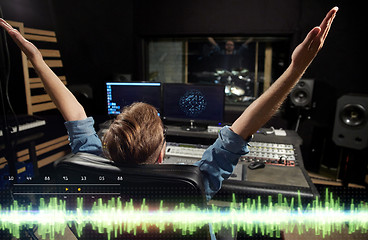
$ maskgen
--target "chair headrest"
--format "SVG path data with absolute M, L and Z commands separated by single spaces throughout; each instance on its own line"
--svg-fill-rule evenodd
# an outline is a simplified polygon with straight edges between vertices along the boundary
M 157 191 L 153 189 L 160 188 L 164 192 L 174 191 L 183 195 L 187 194 L 200 196 L 204 199 L 204 189 L 202 179 L 202 174 L 197 166 L 189 165 L 159 164 L 131 165 L 118 166 L 112 161 L 108 159 L 88 153 L 79 152 L 79 153 L 68 155 L 56 161 L 54 165 L 58 173 L 61 181 L 63 175 L 67 175 L 70 182 L 80 181 L 81 176 L 87 176 L 87 183 L 99 183 L 100 177 L 104 177 L 103 183 L 120 183 L 121 187 L 128 191 L 133 188 L 135 192 L 150 190 Z M 122 178 L 122 181 L 117 181 L 118 177 Z

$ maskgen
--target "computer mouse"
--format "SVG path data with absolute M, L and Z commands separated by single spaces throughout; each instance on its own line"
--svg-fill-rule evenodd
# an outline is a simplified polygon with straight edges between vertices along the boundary
M 253 162 L 249 164 L 248 167 L 248 168 L 252 170 L 262 168 L 266 167 L 264 166 L 266 165 L 262 162 Z

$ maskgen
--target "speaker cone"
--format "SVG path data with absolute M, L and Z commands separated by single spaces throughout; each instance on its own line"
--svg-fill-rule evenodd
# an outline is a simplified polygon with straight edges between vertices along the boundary
M 362 105 L 358 104 L 346 104 L 342 109 L 340 113 L 340 120 L 346 125 L 350 127 L 357 127 L 362 125 L 365 123 L 365 119 L 366 111 L 364 107 Z
M 308 92 L 300 89 L 295 91 L 294 92 L 291 97 L 292 97 L 292 101 L 298 106 L 303 106 L 307 105 L 309 101 L 309 97 Z

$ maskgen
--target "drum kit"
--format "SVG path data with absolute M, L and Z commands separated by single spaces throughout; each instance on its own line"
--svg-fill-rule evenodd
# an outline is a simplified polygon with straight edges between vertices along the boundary
M 251 75 L 247 69 L 234 69 L 230 71 L 222 69 L 216 69 L 214 74 L 215 78 L 214 83 L 217 84 L 225 84 L 225 92 L 226 96 L 234 102 L 244 102 L 254 100 L 254 80 L 252 80 Z

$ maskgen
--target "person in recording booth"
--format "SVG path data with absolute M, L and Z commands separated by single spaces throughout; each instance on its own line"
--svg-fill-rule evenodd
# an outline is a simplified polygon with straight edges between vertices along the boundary
M 212 37 L 208 37 L 208 42 L 212 45 L 211 50 L 207 56 L 218 56 L 215 61 L 215 68 L 229 71 L 237 69 L 242 69 L 244 68 L 249 69 L 249 61 L 247 55 L 249 43 L 253 41 L 253 38 L 250 38 L 246 41 L 238 48 L 236 50 L 234 41 L 230 40 L 226 41 L 223 50 L 219 45 Z
M 92 117 L 87 117 L 84 109 L 81 105 L 43 60 L 40 51 L 4 20 L 0 18 L 0 26 L 4 28 L 19 47 L 28 57 L 42 81 L 46 90 L 66 121 L 65 125 L 68 131 L 72 152 L 86 152 L 105 156 L 118 163 L 154 164 L 163 162 L 166 144 L 165 140 L 164 127 L 156 109 L 152 106 L 144 103 L 135 103 L 125 108 L 110 126 L 101 143 L 93 127 L 94 121 Z M 240 156 L 248 152 L 247 144 L 251 136 L 270 119 L 307 68 L 322 47 L 326 38 L 338 8 L 336 7 L 329 11 L 320 26 L 313 28 L 308 34 L 302 43 L 297 46 L 292 55 L 290 66 L 268 90 L 250 105 L 234 123 L 221 129 L 215 142 L 204 153 L 202 159 L 195 164 L 202 171 L 206 196 L 208 201 L 221 187 L 222 181 L 230 176 L 236 165 Z
M 250 38 L 241 45 L 239 49 L 236 50 L 234 41 L 230 40 L 227 40 L 225 43 L 225 48 L 223 49 L 221 49 L 217 42 L 212 37 L 208 37 L 208 40 L 211 44 L 213 48 L 213 53 L 215 54 L 217 53 L 223 55 L 237 55 L 237 54 L 241 55 L 243 51 L 244 51 L 248 48 L 248 44 L 253 41 L 253 38 Z

